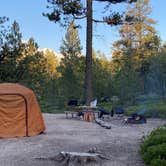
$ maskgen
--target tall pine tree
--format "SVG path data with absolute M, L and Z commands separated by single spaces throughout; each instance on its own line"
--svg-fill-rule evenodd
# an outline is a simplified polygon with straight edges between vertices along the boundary
M 67 32 L 65 36 L 65 40 L 63 40 L 63 42 L 60 48 L 61 52 L 61 53 L 63 56 L 60 65 L 58 69 L 61 74 L 60 80 L 61 94 L 61 95 L 65 97 L 66 100 L 68 100 L 73 97 L 75 97 L 79 99 L 83 99 L 83 87 L 84 73 L 83 74 L 84 65 L 83 63 L 84 57 L 81 56 L 81 47 L 77 29 L 76 30 L 74 21 L 72 21 L 69 26 L 67 30 Z
M 128 55 L 132 62 L 132 67 L 139 73 L 142 86 L 142 91 L 144 94 L 145 88 L 145 84 L 146 76 L 149 70 L 149 61 L 152 56 L 157 54 L 159 46 L 160 46 L 160 40 L 154 27 L 155 22 L 154 20 L 150 18 L 151 10 L 150 4 L 149 0 L 138 0 L 134 5 L 129 7 L 128 10 L 127 15 L 130 17 L 134 18 L 133 22 L 135 23 L 133 24 L 125 24 L 121 27 L 119 32 L 121 37 L 121 39 L 115 42 L 113 46 L 114 51 L 113 52 L 113 59 L 115 62 L 119 62 L 124 58 L 121 56 Z M 125 53 L 128 52 L 128 54 Z
M 110 11 L 111 4 L 116 4 L 124 2 L 129 3 L 135 2 L 138 0 L 86 0 L 85 4 L 84 1 L 78 0 L 48 0 L 48 3 L 52 5 L 47 7 L 53 9 L 51 13 L 49 13 L 43 14 L 51 21 L 56 22 L 54 23 L 59 22 L 64 25 L 65 24 L 71 19 L 69 18 L 80 19 L 86 18 L 86 25 L 87 23 L 86 30 L 86 61 L 85 82 L 85 91 L 86 105 L 89 105 L 92 98 L 92 87 L 91 83 L 92 79 L 92 39 L 93 33 L 92 35 L 93 26 L 93 22 L 108 23 L 106 24 L 113 25 L 117 25 L 122 24 L 127 21 L 131 21 L 131 17 L 129 20 L 129 17 L 125 17 L 118 12 L 117 13 L 111 12 L 108 16 L 104 16 L 101 20 L 96 20 L 93 16 L 93 3 L 105 3 L 108 10 Z
M 0 74 L 2 82 L 3 81 L 8 81 L 17 82 L 17 68 L 20 58 L 22 55 L 22 48 L 23 50 L 21 39 L 22 39 L 22 35 L 20 31 L 19 25 L 15 20 L 14 22 L 9 30 L 5 36 L 5 41 L 1 51 L 1 54 L 4 55 L 2 59 L 0 64 L 1 74 Z

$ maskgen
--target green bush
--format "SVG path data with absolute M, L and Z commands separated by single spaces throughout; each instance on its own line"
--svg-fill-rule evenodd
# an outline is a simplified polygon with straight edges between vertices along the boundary
M 107 110 L 111 110 L 114 105 L 112 102 L 103 102 L 96 105 L 100 108 L 103 108 Z
M 150 146 L 156 145 L 164 143 L 166 139 L 166 135 L 162 134 L 164 135 L 157 135 L 149 137 L 150 138 L 146 141 L 144 143 L 142 147 L 142 151 L 145 152 L 146 152 L 147 148 Z
M 141 146 L 140 147 L 140 153 L 145 163 L 150 165 L 151 166 L 166 166 L 166 125 L 152 131 L 151 134 L 146 137 L 143 142 Z
M 166 166 L 166 160 L 158 159 L 154 159 L 156 160 L 152 160 L 151 163 L 152 166 Z
M 166 160 L 166 155 L 165 157 L 166 153 L 166 143 L 164 143 L 162 144 L 154 145 L 147 147 L 147 149 L 145 153 L 143 155 L 143 160 L 144 160 L 146 164 L 148 164 L 152 165 L 152 161 L 155 162 L 155 160 Z M 160 165 L 155 165 L 158 166 Z

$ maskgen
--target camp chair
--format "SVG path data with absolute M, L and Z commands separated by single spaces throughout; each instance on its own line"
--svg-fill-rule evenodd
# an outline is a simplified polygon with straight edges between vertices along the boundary
M 112 112 L 113 116 L 116 115 L 115 117 L 120 118 L 118 117 L 123 117 L 125 111 L 123 107 L 119 106 L 116 106 L 112 107 Z

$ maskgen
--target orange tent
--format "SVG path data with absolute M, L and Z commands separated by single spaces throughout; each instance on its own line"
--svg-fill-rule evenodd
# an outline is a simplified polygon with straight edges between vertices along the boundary
M 35 95 L 32 90 L 29 89 L 21 85 L 12 83 L 1 83 L 0 86 L 0 138 L 18 137 L 31 136 L 37 135 L 45 130 L 45 126 L 43 118 L 37 101 Z

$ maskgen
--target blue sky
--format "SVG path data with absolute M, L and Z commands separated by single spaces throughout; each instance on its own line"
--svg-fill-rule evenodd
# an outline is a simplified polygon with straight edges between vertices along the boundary
M 45 0 L 30 0 L 26 1 L 22 0 L 1 0 L 0 7 L 0 16 L 6 16 L 10 18 L 10 23 L 15 20 L 19 23 L 21 32 L 23 36 L 23 40 L 28 40 L 32 36 L 38 44 L 40 48 L 50 48 L 59 53 L 59 48 L 62 42 L 62 38 L 64 38 L 65 33 L 65 29 L 61 27 L 57 24 L 50 22 L 46 18 L 42 16 L 42 12 L 46 12 L 48 10 L 46 9 L 47 1 Z M 99 50 L 105 53 L 109 58 L 111 51 L 111 46 L 114 41 L 118 39 L 118 34 L 117 27 L 112 27 L 105 25 L 94 25 L 94 33 L 93 46 L 95 50 Z M 166 0 L 152 0 L 150 1 L 152 8 L 152 18 L 158 22 L 155 26 L 162 40 L 166 42 L 166 22 L 164 17 L 166 17 Z M 83 52 L 85 52 L 85 43 L 86 39 L 85 32 L 85 23 L 86 22 L 82 21 L 82 27 L 79 31 L 82 47 L 83 45 Z M 94 15 L 97 15 L 98 11 L 102 7 L 96 4 L 96 10 L 94 11 Z

